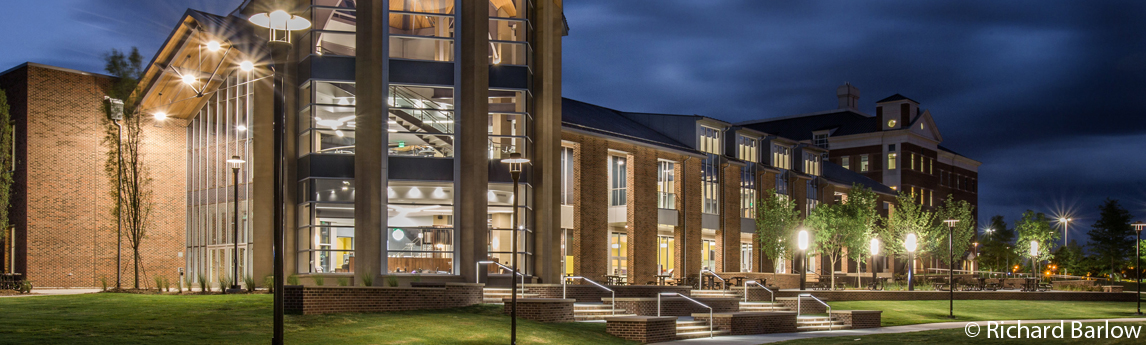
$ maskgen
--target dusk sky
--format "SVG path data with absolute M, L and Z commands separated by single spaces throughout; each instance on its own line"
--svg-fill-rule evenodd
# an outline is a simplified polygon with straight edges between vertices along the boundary
M 946 147 L 983 163 L 979 170 L 980 220 L 1000 213 L 1012 224 L 1026 208 L 1049 213 L 1072 210 L 1077 222 L 1070 236 L 1083 242 L 1085 233 L 1098 217 L 1097 205 L 1106 197 L 1116 198 L 1139 219 L 1146 218 L 1146 43 L 1146 1 L 1071 2 L 1029 1 L 771 1 L 565 0 L 565 11 L 571 31 L 564 41 L 564 96 L 625 111 L 698 114 L 734 122 L 835 109 L 835 88 L 847 81 L 861 89 L 860 110 L 874 115 L 875 101 L 898 92 L 921 103 L 935 118 Z M 6 2 L 0 20 L 1 71 L 27 61 L 102 73 L 102 54 L 113 48 L 128 49 L 136 45 L 149 60 L 188 7 L 218 14 L 229 14 L 242 1 L 172 0 L 48 0 Z

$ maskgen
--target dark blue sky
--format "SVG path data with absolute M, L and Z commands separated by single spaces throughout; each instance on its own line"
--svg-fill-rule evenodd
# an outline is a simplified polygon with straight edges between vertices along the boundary
M 1026 208 L 1051 213 L 1073 209 L 1079 225 L 1070 237 L 1080 239 L 1097 217 L 1097 205 L 1106 197 L 1118 198 L 1138 219 L 1146 215 L 1146 35 L 1146 1 L 1069 2 L 1027 1 L 901 1 L 565 0 L 570 32 L 564 43 L 564 96 L 623 110 L 705 115 L 733 122 L 834 109 L 836 87 L 846 81 L 861 89 L 861 110 L 874 113 L 874 101 L 899 92 L 930 110 L 949 148 L 980 161 L 980 218 L 1002 213 L 1012 223 Z M 174 0 L 48 0 L 4 2 L 0 17 L 1 71 L 26 61 L 97 72 L 102 71 L 101 54 L 112 48 L 127 49 L 135 45 L 150 58 L 188 7 L 219 14 L 231 12 L 241 1 Z

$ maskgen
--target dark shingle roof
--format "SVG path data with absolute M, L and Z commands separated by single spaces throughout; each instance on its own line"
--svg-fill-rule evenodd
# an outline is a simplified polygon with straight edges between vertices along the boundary
M 912 102 L 919 103 L 919 102 L 913 100 L 902 95 L 898 93 L 878 101 L 876 103 L 892 102 L 894 101 L 907 100 Z
M 848 110 L 840 110 L 835 112 L 814 115 L 783 118 L 771 121 L 767 120 L 738 124 L 744 127 L 798 141 L 811 140 L 814 131 L 835 129 L 831 136 L 839 136 L 880 131 L 880 126 L 877 118 L 861 114 Z
M 830 162 L 823 162 L 823 178 L 833 182 L 844 184 L 849 186 L 857 184 L 870 188 L 875 192 L 894 195 L 898 192 L 883 184 L 856 172 L 852 171 L 841 166 Z
M 634 121 L 624 116 L 619 111 L 563 97 L 562 106 L 562 123 L 563 127 L 583 130 L 639 141 L 672 149 L 693 152 L 697 151 L 659 132 Z

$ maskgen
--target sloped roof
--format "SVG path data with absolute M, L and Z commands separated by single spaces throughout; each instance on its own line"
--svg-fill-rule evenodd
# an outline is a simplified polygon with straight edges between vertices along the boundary
M 628 118 L 619 111 L 563 97 L 562 106 L 562 123 L 563 127 L 588 131 L 607 135 L 616 136 L 677 150 L 682 150 L 690 152 L 698 152 L 684 144 Z
M 916 101 L 897 93 L 893 95 L 878 101 L 876 103 L 892 102 L 894 101 L 907 100 L 918 104 L 919 102 Z
M 835 129 L 831 136 L 839 136 L 880 131 L 879 119 L 848 110 L 842 109 L 834 112 L 804 116 L 782 118 L 770 121 L 766 119 L 761 121 L 747 122 L 738 125 L 751 129 L 798 141 L 811 140 L 814 131 L 829 130 Z
M 871 189 L 875 192 L 890 195 L 894 195 L 898 192 L 883 184 L 854 171 L 845 168 L 837 164 L 827 161 L 823 162 L 823 173 L 822 177 L 830 181 L 850 186 L 853 185 L 861 185 Z

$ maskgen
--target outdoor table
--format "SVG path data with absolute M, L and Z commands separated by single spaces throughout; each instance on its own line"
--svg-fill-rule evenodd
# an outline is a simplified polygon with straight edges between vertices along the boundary
M 987 282 L 986 284 L 986 282 L 987 278 L 983 277 L 977 277 L 975 278 L 978 282 L 977 292 L 978 291 L 982 291 L 986 289 Z
M 743 282 L 746 278 L 742 276 L 735 276 L 730 278 L 733 281 L 732 286 L 743 286 Z
M 606 284 L 611 285 L 619 285 L 621 278 L 620 276 L 612 275 L 607 275 L 606 278 Z
M 1025 278 L 1025 282 L 1024 287 L 1022 291 L 1026 291 L 1031 292 L 1037 291 L 1038 287 L 1038 279 L 1036 278 Z
M 665 285 L 666 279 L 671 277 L 671 275 L 656 275 L 657 283 L 657 285 Z

